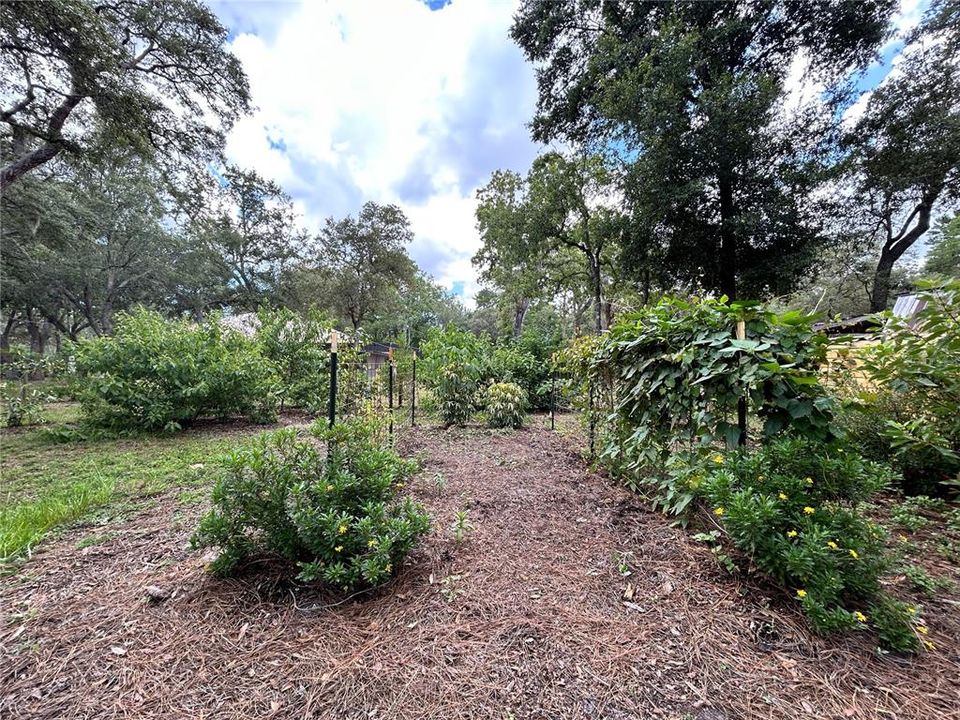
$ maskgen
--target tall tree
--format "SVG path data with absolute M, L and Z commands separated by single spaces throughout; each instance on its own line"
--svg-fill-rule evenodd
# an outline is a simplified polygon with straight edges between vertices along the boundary
M 275 301 L 285 269 L 301 254 L 307 235 L 300 225 L 291 200 L 277 184 L 252 171 L 229 165 L 222 174 L 222 185 L 216 199 L 217 209 L 201 221 L 200 235 L 205 246 L 222 265 L 231 294 L 229 303 L 238 308 L 253 310 L 263 303 Z
M 238 116 L 249 111 L 249 88 L 239 60 L 226 49 L 227 32 L 210 9 L 197 0 L 46 0 L 0 3 L 0 96 L 5 104 L 0 113 L 3 129 L 0 144 L 5 161 L 0 172 L 0 190 L 65 151 L 80 153 L 88 147 L 94 125 L 91 114 L 107 134 L 145 154 L 173 163 L 187 158 L 194 168 L 204 166 L 200 161 L 220 154 L 224 133 Z
M 885 37 L 894 0 L 800 3 L 783 0 L 739 0 L 735 2 L 661 2 L 654 0 L 524 0 L 511 33 L 537 69 L 539 99 L 532 130 L 536 139 L 602 143 L 619 149 L 630 170 L 626 190 L 640 233 L 631 233 L 623 254 L 629 268 L 631 259 L 645 256 L 653 241 L 662 245 L 679 281 L 696 281 L 732 296 L 782 289 L 810 263 L 810 249 L 819 239 L 817 216 L 810 200 L 826 149 L 819 144 L 830 135 L 850 72 L 866 64 Z M 808 60 L 807 76 L 823 84 L 830 102 L 823 107 L 818 99 L 790 113 L 784 111 L 789 73 L 800 58 Z
M 888 306 L 893 266 L 929 229 L 937 205 L 955 203 L 960 197 L 960 21 L 960 0 L 943 0 L 932 4 L 924 20 L 910 36 L 901 61 L 870 98 L 865 113 L 850 134 L 853 173 L 858 186 L 853 216 L 860 220 L 872 245 L 880 248 L 872 285 L 871 310 L 880 311 Z
M 410 288 L 416 279 L 416 266 L 407 253 L 407 245 L 412 241 L 413 235 L 407 218 L 398 206 L 366 202 L 356 218 L 349 216 L 339 221 L 329 217 L 319 237 L 318 264 L 330 274 L 332 281 L 328 287 L 332 297 L 327 304 L 332 305 L 341 316 L 347 318 L 356 332 L 368 318 L 390 308 L 397 299 L 397 292 Z
M 473 265 L 480 269 L 480 280 L 500 290 L 502 298 L 511 304 L 513 313 L 513 337 L 519 337 L 531 303 L 542 294 L 545 279 L 541 239 L 530 225 L 531 215 L 525 179 L 516 172 L 498 170 L 477 194 L 478 202 L 476 217 L 482 245 L 472 259 Z
M 930 246 L 923 269 L 924 273 L 956 278 L 960 278 L 960 212 L 949 219 L 943 218 L 932 232 L 932 236 Z

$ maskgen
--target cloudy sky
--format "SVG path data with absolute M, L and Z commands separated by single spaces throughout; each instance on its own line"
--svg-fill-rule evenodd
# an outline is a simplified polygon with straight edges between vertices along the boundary
M 279 182 L 293 197 L 309 228 L 317 230 L 325 217 L 354 214 L 365 200 L 399 203 L 410 219 L 416 236 L 410 255 L 448 290 L 462 288 L 468 303 L 476 290 L 476 276 L 469 260 L 480 244 L 474 224 L 475 192 L 497 167 L 526 171 L 538 149 L 530 140 L 526 125 L 534 110 L 536 94 L 533 71 L 508 35 L 517 0 L 301 0 L 217 0 L 211 4 L 231 32 L 232 48 L 247 70 L 257 111 L 239 122 L 228 138 L 229 159 Z M 894 65 L 901 45 L 893 42 L 884 49 L 883 60 L 865 75 L 864 89 L 876 85 Z M 919 18 L 922 0 L 903 0 L 897 25 L 906 29 Z

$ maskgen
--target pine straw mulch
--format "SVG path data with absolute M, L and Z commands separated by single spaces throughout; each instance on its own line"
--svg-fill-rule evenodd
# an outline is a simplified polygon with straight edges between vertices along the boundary
M 237 580 L 219 581 L 204 575 L 203 559 L 186 546 L 201 507 L 178 508 L 174 495 L 117 529 L 116 538 L 78 551 L 82 530 L 48 543 L 16 576 L 0 580 L 0 603 L 7 621 L 0 631 L 0 718 L 693 718 L 700 720 L 751 718 L 960 718 L 960 626 L 955 605 L 928 602 L 925 612 L 939 650 L 916 658 L 877 655 L 869 633 L 826 639 L 811 636 L 791 600 L 737 580 L 718 568 L 708 549 L 644 508 L 637 497 L 590 472 L 561 436 L 536 428 L 504 434 L 477 428 L 457 431 L 422 428 L 404 431 L 401 449 L 424 456 L 425 470 L 410 488 L 434 513 L 437 529 L 409 558 L 392 584 L 376 593 L 346 600 L 287 582 L 268 566 Z M 459 508 L 467 508 L 475 529 L 459 547 L 447 530 Z M 143 593 L 148 584 L 174 592 L 169 600 L 151 604 Z M 450 484 L 441 495 L 432 480 L 439 471 Z M 618 571 L 620 552 L 633 571 L 627 578 Z M 633 599 L 623 598 L 629 582 Z

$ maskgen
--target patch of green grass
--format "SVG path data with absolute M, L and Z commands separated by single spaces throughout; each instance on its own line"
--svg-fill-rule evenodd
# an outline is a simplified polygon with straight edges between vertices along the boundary
M 200 488 L 190 489 L 180 492 L 178 496 L 178 503 L 182 505 L 195 505 L 203 503 L 210 495 L 208 488 L 202 487 Z
M 76 548 L 79 550 L 89 547 L 99 545 L 107 542 L 117 536 L 117 533 L 113 532 L 108 532 L 89 536 L 82 539 L 77 543 Z
M 39 429 L 0 432 L 0 563 L 7 563 L 28 552 L 47 534 L 82 520 L 90 520 L 102 525 L 114 522 L 142 509 L 148 499 L 174 488 L 181 488 L 180 503 L 189 504 L 202 501 L 212 483 L 219 456 L 264 429 L 251 428 L 249 433 L 226 435 L 214 428 L 211 432 L 170 435 L 145 435 L 128 438 L 111 437 L 73 441 L 58 439 L 47 430 Z
M 28 550 L 52 528 L 77 520 L 90 510 L 108 502 L 114 493 L 116 478 L 102 475 L 93 474 L 52 487 L 41 499 L 5 505 L 0 510 L 0 564 Z

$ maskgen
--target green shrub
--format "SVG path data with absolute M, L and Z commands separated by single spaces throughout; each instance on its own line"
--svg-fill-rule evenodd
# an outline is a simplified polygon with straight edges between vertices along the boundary
M 913 644 L 904 639 L 913 631 L 908 617 L 899 626 L 881 587 L 881 576 L 889 570 L 892 559 L 885 550 L 886 533 L 862 514 L 859 505 L 892 481 L 891 473 L 883 466 L 863 459 L 853 453 L 799 437 L 776 440 L 764 449 L 715 458 L 714 467 L 698 490 L 709 502 L 716 522 L 733 545 L 748 556 L 754 567 L 796 596 L 815 631 L 823 633 L 861 628 L 872 624 L 886 646 L 908 651 L 919 647 L 919 638 L 913 632 Z M 883 608 L 882 620 L 874 618 L 875 607 Z
M 440 369 L 434 385 L 433 390 L 436 400 L 437 411 L 443 424 L 448 427 L 454 425 L 463 427 L 468 423 L 475 409 L 478 383 L 467 366 L 458 362 L 453 362 Z
M 423 344 L 422 376 L 427 387 L 433 393 L 437 411 L 444 425 L 466 426 L 476 408 L 479 387 L 488 370 L 489 343 L 467 332 L 452 328 L 434 329 Z
M 936 285 L 928 284 L 919 299 L 925 305 L 915 318 L 905 319 L 888 315 L 882 341 L 857 353 L 866 382 L 847 389 L 849 396 L 843 420 L 852 440 L 869 452 L 892 461 L 902 474 L 902 487 L 907 494 L 936 494 L 960 480 L 960 362 L 960 281 L 955 280 Z
M 491 384 L 487 388 L 485 394 L 485 405 L 488 423 L 490 427 L 499 428 L 518 428 L 522 426 L 526 412 L 526 395 L 522 387 L 514 383 L 505 382 Z
M 256 339 L 265 358 L 272 362 L 279 378 L 278 394 L 281 410 L 286 406 L 303 408 L 313 412 L 323 411 L 327 408 L 329 388 L 329 354 L 328 344 L 332 323 L 320 311 L 312 310 L 303 315 L 284 308 L 275 310 L 264 308 L 258 312 L 259 324 L 256 335 Z
M 255 422 L 269 422 L 275 418 L 277 378 L 270 364 L 266 362 L 253 341 L 236 331 L 225 328 L 216 317 L 198 325 L 183 321 L 168 320 L 153 311 L 139 310 L 118 316 L 114 335 L 81 341 L 76 348 L 77 369 L 85 381 L 79 394 L 85 419 L 95 426 L 119 429 L 174 430 L 201 416 L 243 416 Z
M 219 547 L 220 554 L 210 569 L 221 576 L 235 572 L 248 558 L 272 554 L 296 563 L 302 581 L 319 580 L 344 590 L 375 585 L 387 580 L 418 539 L 430 530 L 430 519 L 423 507 L 409 498 L 397 499 L 397 493 L 415 469 L 413 462 L 400 458 L 393 450 L 376 441 L 376 430 L 370 422 L 353 420 L 327 430 L 317 426 L 313 433 L 330 444 L 330 457 L 325 457 L 314 444 L 300 439 L 292 429 L 261 436 L 255 446 L 234 452 L 227 464 L 227 472 L 214 486 L 211 511 L 203 518 L 193 538 L 194 547 Z

